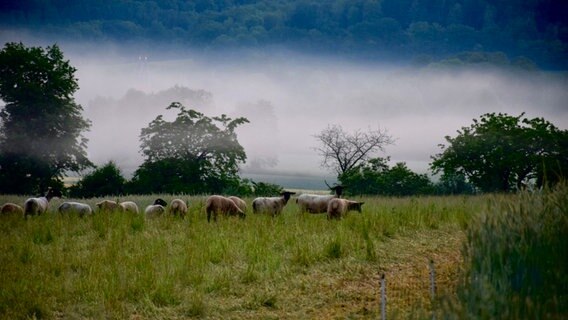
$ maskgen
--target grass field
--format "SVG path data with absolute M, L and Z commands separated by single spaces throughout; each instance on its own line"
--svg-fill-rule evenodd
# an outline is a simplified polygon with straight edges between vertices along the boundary
M 100 318 L 171 319 L 192 317 L 246 319 L 340 319 L 377 318 L 380 312 L 379 279 L 382 273 L 388 278 L 389 314 L 405 318 L 415 304 L 427 299 L 429 292 L 419 284 L 427 275 L 428 260 L 434 260 L 439 291 L 453 300 L 463 262 L 461 254 L 468 227 L 474 218 L 497 202 L 516 201 L 513 195 L 503 196 L 474 196 L 397 198 L 364 197 L 363 214 L 351 213 L 341 221 L 328 221 L 325 216 L 299 213 L 293 200 L 286 206 L 282 215 L 274 218 L 249 212 L 246 219 L 226 217 L 215 223 L 207 223 L 203 207 L 204 197 L 181 197 L 190 202 L 190 212 L 185 219 L 166 216 L 148 221 L 142 215 L 114 214 L 97 214 L 88 217 L 64 216 L 54 213 L 61 200 L 54 200 L 47 214 L 26 219 L 19 217 L 0 217 L 0 318 Z M 133 200 L 142 208 L 151 203 L 158 195 L 126 197 L 120 200 Z M 0 196 L 0 203 L 10 201 L 22 204 L 24 197 Z M 92 206 L 101 199 L 88 199 Z M 168 195 L 159 195 L 168 201 L 174 197 Z

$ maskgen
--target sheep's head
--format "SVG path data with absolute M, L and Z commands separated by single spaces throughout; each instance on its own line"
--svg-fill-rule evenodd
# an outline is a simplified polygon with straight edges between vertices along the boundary
M 365 203 L 363 202 L 353 202 L 352 206 L 352 210 L 354 210 L 360 213 L 362 213 L 362 205 Z
M 56 190 L 50 187 L 48 187 L 48 189 L 45 195 L 45 199 L 46 198 L 49 200 L 55 197 L 61 198 L 62 197 L 62 193 L 60 190 Z
M 330 190 L 333 191 L 338 198 L 341 198 L 343 191 L 346 187 L 346 186 L 336 184 L 332 187 L 324 180 L 325 183 Z
M 330 189 L 336 194 L 338 198 L 341 198 L 343 191 L 346 187 L 341 185 L 337 185 L 331 188 Z
M 284 191 L 279 194 L 283 196 L 285 201 L 288 201 L 290 199 L 291 195 L 296 194 L 295 192 Z
M 157 205 L 167 206 L 167 202 L 164 200 L 160 198 L 157 198 L 154 202 L 154 203 L 152 204 Z

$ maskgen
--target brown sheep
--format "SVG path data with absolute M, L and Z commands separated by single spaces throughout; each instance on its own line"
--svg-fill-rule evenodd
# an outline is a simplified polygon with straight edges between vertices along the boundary
M 118 211 L 122 212 L 124 208 L 120 206 L 116 201 L 108 200 L 103 200 L 95 204 L 97 207 L 99 212 L 111 212 Z
M 226 197 L 217 195 L 212 195 L 207 198 L 205 208 L 206 206 L 207 220 L 209 222 L 212 214 L 215 221 L 216 221 L 218 213 L 229 215 L 237 215 L 243 218 L 246 216 L 244 211 L 243 211 L 230 199 Z
M 6 203 L 0 207 L 0 214 L 3 215 L 15 215 L 24 216 L 24 209 L 19 205 L 12 203 Z
M 327 215 L 328 219 L 340 219 L 349 211 L 357 211 L 361 213 L 361 207 L 365 202 L 359 202 L 336 198 L 331 200 L 330 199 L 327 210 Z
M 247 206 L 245 201 L 238 197 L 234 196 L 227 197 L 230 199 L 244 212 L 246 212 Z

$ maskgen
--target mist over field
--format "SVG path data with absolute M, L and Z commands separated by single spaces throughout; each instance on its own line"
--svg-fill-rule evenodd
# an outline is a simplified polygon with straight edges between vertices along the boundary
M 397 142 L 374 156 L 391 157 L 391 163 L 405 162 L 409 168 L 420 173 L 428 172 L 430 157 L 436 154 L 446 135 L 455 136 L 457 131 L 485 113 L 501 112 L 516 116 L 524 112 L 527 118 L 543 117 L 562 129 L 568 128 L 566 56 L 568 51 L 566 15 L 568 7 L 564 2 L 543 0 L 511 4 L 507 2 L 454 0 L 438 2 L 411 0 L 315 1 L 311 0 L 279 1 L 98 1 L 82 0 L 70 3 L 54 1 L 14 1 L 0 4 L 0 42 L 22 42 L 27 46 L 47 46 L 56 43 L 77 70 L 80 88 L 74 97 L 84 107 L 84 116 L 92 121 L 88 147 L 89 157 L 97 166 L 113 159 L 128 177 L 142 162 L 138 138 L 140 130 L 159 114 L 176 117 L 164 109 L 176 100 L 211 117 L 225 113 L 233 117 L 246 116 L 251 122 L 237 128 L 239 139 L 249 158 L 241 169 L 242 175 L 277 183 L 291 179 L 289 186 L 298 184 L 323 187 L 322 178 L 332 180 L 336 174 L 320 167 L 321 158 L 314 149 L 318 144 L 314 136 L 330 125 L 341 125 L 345 131 L 386 129 Z
M 563 129 L 568 128 L 568 99 L 566 74 L 560 73 L 534 72 L 481 67 L 477 68 L 415 67 L 311 56 L 288 52 L 258 53 L 247 52 L 238 58 L 209 57 L 190 55 L 182 59 L 159 60 L 144 54 L 126 56 L 90 55 L 76 55 L 71 51 L 65 51 L 77 70 L 80 87 L 75 99 L 85 108 L 85 116 L 92 121 L 88 150 L 90 159 L 98 165 L 111 160 L 117 162 L 126 175 L 130 175 L 142 162 L 138 138 L 140 129 L 161 113 L 173 120 L 175 113 L 164 110 L 172 101 L 178 101 L 209 116 L 225 113 L 232 117 L 245 116 L 251 121 L 238 129 L 238 137 L 248 156 L 247 162 L 242 168 L 242 173 L 256 180 L 282 182 L 290 175 L 321 184 L 323 179 L 333 179 L 334 174 L 320 167 L 321 158 L 314 149 L 318 143 L 313 136 L 331 124 L 339 124 L 347 131 L 385 128 L 397 141 L 376 156 L 390 156 L 392 162 L 406 162 L 409 168 L 418 172 L 427 172 L 430 157 L 439 151 L 438 144 L 445 142 L 444 135 L 455 136 L 457 130 L 472 123 L 472 119 L 490 111 L 518 115 L 525 111 L 527 117 L 543 117 Z

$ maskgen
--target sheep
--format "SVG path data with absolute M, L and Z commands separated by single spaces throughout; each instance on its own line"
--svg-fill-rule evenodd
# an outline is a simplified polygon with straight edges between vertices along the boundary
M 6 203 L 0 207 L 0 215 L 15 215 L 24 216 L 24 210 L 20 205 L 12 203 Z
M 247 206 L 245 201 L 238 197 L 234 196 L 229 196 L 228 198 L 234 202 L 243 212 L 246 212 Z
M 252 205 L 254 213 L 258 213 L 262 212 L 271 214 L 273 216 L 280 214 L 290 198 L 291 195 L 295 194 L 295 192 L 282 191 L 280 197 L 260 197 L 253 200 Z
M 53 197 L 61 197 L 62 195 L 60 191 L 56 191 L 50 187 L 44 196 L 29 198 L 25 201 L 24 206 L 24 214 L 26 217 L 30 215 L 38 215 L 42 214 L 46 212 L 48 208 L 49 202 Z
M 322 195 L 306 194 L 302 194 L 296 198 L 296 202 L 299 207 L 301 212 L 318 213 L 323 213 L 327 211 L 328 204 L 330 200 L 337 198 L 341 198 L 342 192 L 345 187 L 340 185 L 337 185 L 333 187 L 328 187 L 335 192 L 335 195 Z
M 129 212 L 133 213 L 138 214 L 139 212 L 138 206 L 133 201 L 127 201 L 121 202 L 110 200 L 103 200 L 95 204 L 100 212 Z
M 99 212 L 106 212 L 123 211 L 123 209 L 116 201 L 108 200 L 103 200 L 95 204 L 97 207 Z
M 175 199 L 173 200 L 172 200 L 168 209 L 169 213 L 175 216 L 179 216 L 183 218 L 184 218 L 187 213 L 188 209 L 187 205 L 183 200 L 179 199 Z
M 92 210 L 92 209 L 88 204 L 76 202 L 63 202 L 58 208 L 58 212 L 62 214 L 67 213 L 78 213 L 81 217 L 87 215 L 91 215 L 93 211 Z
M 134 214 L 138 214 L 139 213 L 139 209 L 136 203 L 132 201 L 125 201 L 119 203 L 119 210 L 123 212 L 130 212 Z
M 212 195 L 207 198 L 205 207 L 207 215 L 207 221 L 210 222 L 211 215 L 216 222 L 218 213 L 229 215 L 237 215 L 242 218 L 247 217 L 244 211 L 240 209 L 234 201 L 226 197 L 218 195 Z
M 167 203 L 164 199 L 159 198 L 155 200 L 153 204 L 146 207 L 145 210 L 145 214 L 146 218 L 154 218 L 160 216 L 166 212 L 166 209 Z
M 352 201 L 344 199 L 335 198 L 330 200 L 327 209 L 327 219 L 340 219 L 349 211 L 357 211 L 361 214 L 361 206 L 365 203 L 363 202 Z

